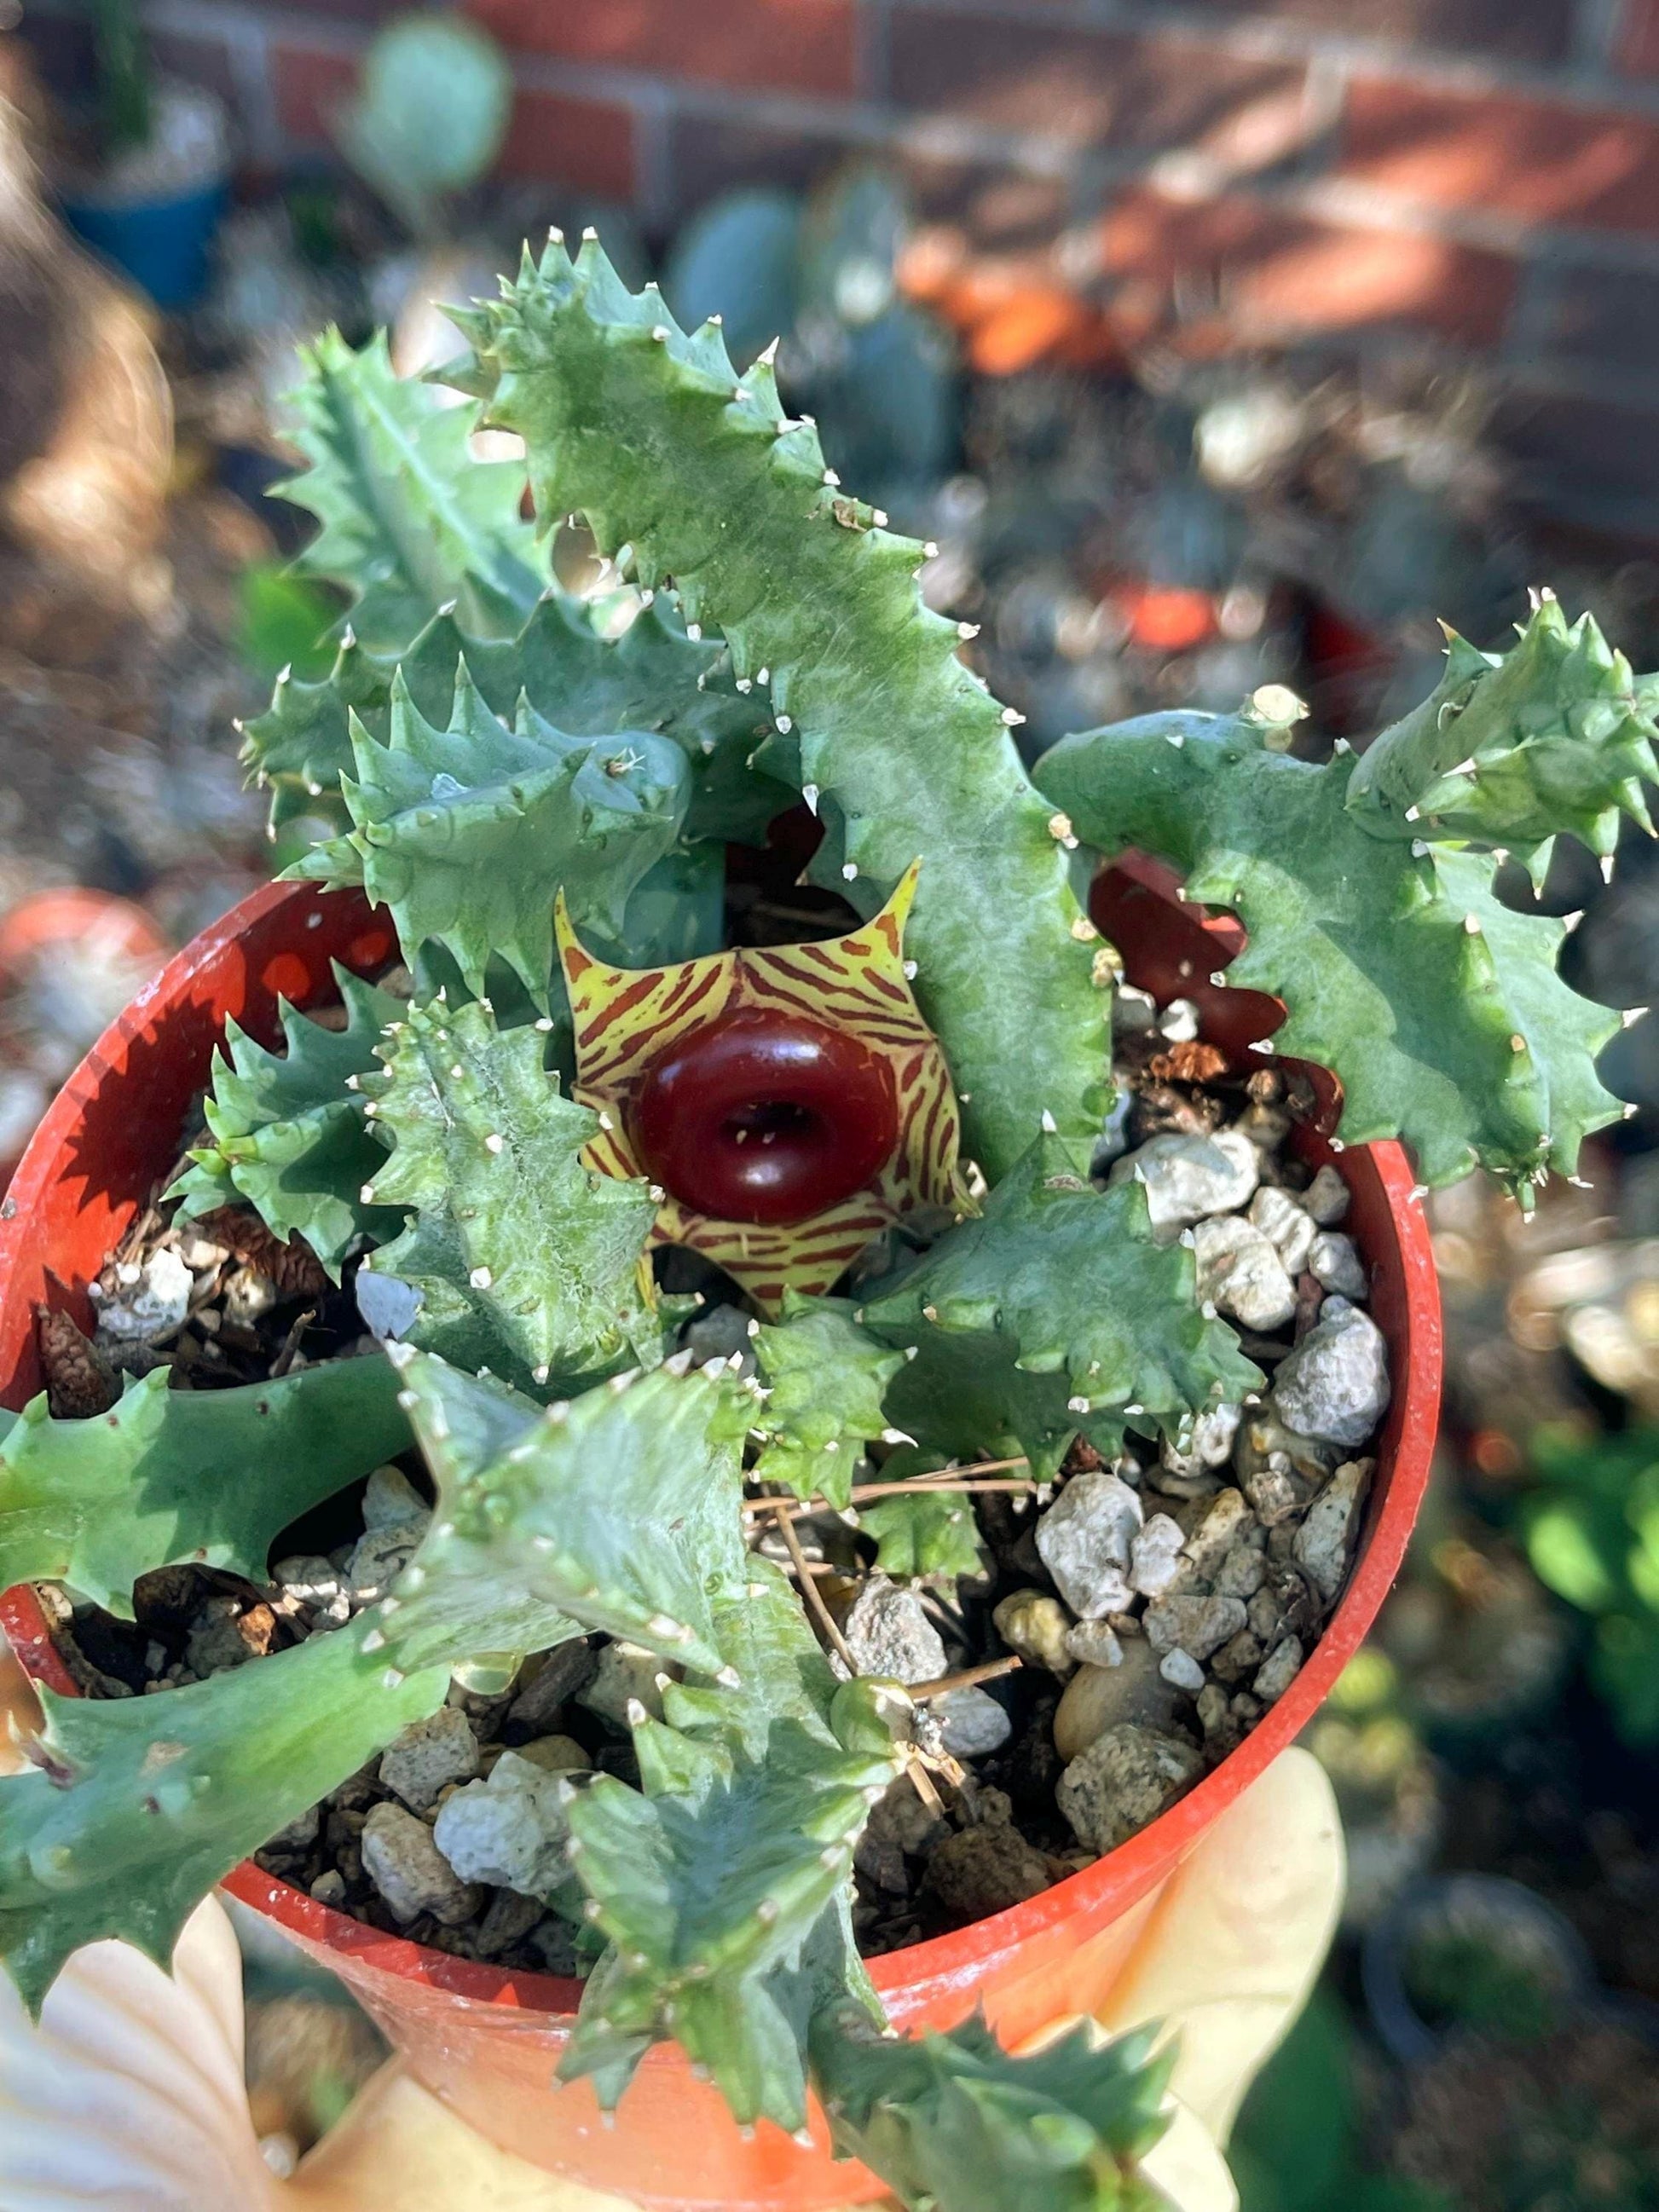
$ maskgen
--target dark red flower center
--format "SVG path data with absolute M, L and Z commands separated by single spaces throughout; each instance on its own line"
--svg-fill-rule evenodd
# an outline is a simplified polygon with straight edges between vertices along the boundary
M 854 1036 L 800 1015 L 755 1008 L 728 1016 L 672 1044 L 652 1065 L 634 1102 L 632 1134 L 646 1171 L 684 1205 L 714 1218 L 768 1224 L 794 1223 L 823 1211 L 868 1183 L 892 1152 L 898 1138 L 897 1106 L 891 1068 L 883 1057 Z

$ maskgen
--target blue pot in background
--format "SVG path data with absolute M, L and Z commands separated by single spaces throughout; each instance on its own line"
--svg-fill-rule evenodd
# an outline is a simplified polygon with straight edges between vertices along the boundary
M 228 201 L 228 182 L 222 177 L 198 187 L 156 200 L 131 202 L 67 194 L 60 202 L 61 212 L 72 231 L 164 310 L 174 311 L 191 307 L 204 293 L 210 277 L 211 246 Z

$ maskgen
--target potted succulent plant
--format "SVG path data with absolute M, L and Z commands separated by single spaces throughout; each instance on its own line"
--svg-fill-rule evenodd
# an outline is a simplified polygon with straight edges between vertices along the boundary
M 228 120 L 223 102 L 209 89 L 156 75 L 135 0 L 94 0 L 92 9 L 97 89 L 88 155 L 62 182 L 60 202 L 70 226 L 166 310 L 192 306 L 207 283 L 211 246 L 227 202 L 231 164 Z
M 8 1629 L 46 1688 L 33 1774 L 0 1785 L 0 1958 L 33 2004 L 77 1944 L 122 1934 L 165 1961 L 192 1902 L 221 1880 L 331 1960 L 457 2111 L 549 2169 L 657 2203 L 832 2205 L 891 2190 L 913 2205 L 1135 2205 L 1164 2078 L 1146 2038 L 1015 2049 L 1097 1997 L 1123 1915 L 1308 1717 L 1360 1638 L 1399 1559 L 1426 1472 L 1437 1386 L 1437 1310 L 1409 1144 L 1425 1183 L 1486 1165 L 1522 1198 L 1618 1110 L 1592 1062 L 1616 1022 L 1555 977 L 1561 927 L 1496 903 L 1497 848 L 1539 857 L 1563 828 L 1605 851 L 1653 765 L 1644 696 L 1621 659 L 1545 599 L 1507 657 L 1455 643 L 1441 690 L 1360 759 L 1292 757 L 1296 702 L 1269 690 L 1231 717 L 1171 714 L 1063 741 L 1027 775 L 1000 708 L 915 588 L 924 550 L 835 481 L 810 423 L 784 418 L 765 357 L 738 378 L 713 325 L 693 334 L 557 235 L 493 304 L 463 314 L 479 416 L 325 338 L 305 399 L 313 567 L 353 597 L 331 676 L 283 683 L 246 744 L 281 818 L 331 811 L 339 832 L 181 956 L 93 1052 L 41 1128 L 0 1221 L 0 1359 L 17 1415 L 0 1443 L 0 1572 Z M 477 419 L 521 436 L 539 524 L 582 515 L 637 607 L 619 636 L 549 584 L 516 465 L 471 459 Z M 732 859 L 817 835 L 801 884 Z

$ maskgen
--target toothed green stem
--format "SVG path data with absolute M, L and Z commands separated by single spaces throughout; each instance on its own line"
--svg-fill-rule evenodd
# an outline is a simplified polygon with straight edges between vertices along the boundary
M 66 1960 L 81 1946 L 107 1936 L 131 1942 L 165 1967 L 185 1921 L 203 1896 L 246 1854 L 318 1802 L 407 1725 L 441 1705 L 449 1682 L 444 1668 L 405 1675 L 370 1652 L 375 1616 L 368 1613 L 348 1627 L 161 1696 L 117 1701 L 60 1698 L 41 1690 L 46 1724 L 38 1745 L 25 1745 L 36 1771 L 0 1780 L 0 1957 L 33 2014 Z
M 948 2033 L 900 2041 L 880 2037 L 857 2008 L 824 2009 L 814 2021 L 811 2045 L 816 2075 L 840 2153 L 860 2157 L 917 2212 L 1155 2212 L 1166 2200 L 1139 2172 L 1139 2161 L 1166 2131 L 1163 2104 L 1174 2054 L 1154 2055 L 1154 2030 L 1142 2030 L 1108 2043 L 1091 2024 L 1081 2025 L 1033 2056 L 1011 2057 L 978 2018 Z
M 907 945 L 918 962 L 917 992 L 952 1064 L 972 1152 L 994 1180 L 1026 1149 L 1045 1114 L 1085 1146 L 1100 1127 L 1105 1100 L 1108 1005 L 1094 985 L 1058 833 L 1019 763 L 1002 709 L 957 658 L 955 626 L 924 608 L 915 576 L 927 549 L 890 532 L 833 482 L 811 424 L 785 422 L 768 361 L 737 378 L 717 328 L 684 336 L 654 289 L 632 296 L 592 242 L 574 265 L 556 242 L 505 295 L 459 319 L 477 354 L 467 384 L 488 400 L 488 420 L 524 435 L 538 513 L 584 512 L 607 554 L 628 548 L 644 587 L 672 577 L 688 619 L 721 628 L 740 678 L 770 681 L 779 737 L 766 756 L 824 815 L 831 878 L 869 914 L 877 910 L 914 859 L 924 865 Z
M 726 1671 L 707 1588 L 741 1578 L 741 1444 L 753 1401 L 730 1379 L 659 1369 L 544 1408 L 491 1378 L 475 1377 L 435 1357 L 394 1346 L 406 1407 L 439 1490 L 436 1519 L 398 1588 L 385 1634 L 399 1664 L 411 1667 L 474 1650 L 535 1650 L 584 1629 L 601 1630 L 714 1675 Z
M 656 1206 L 645 1183 L 602 1176 L 583 1165 L 579 1154 L 599 1127 L 596 1115 L 564 1097 L 543 1065 L 541 1034 L 534 1025 L 501 1031 L 482 1002 L 453 1009 L 439 1002 L 410 1010 L 388 1034 L 385 1074 L 362 1079 L 367 1112 L 392 1149 L 365 1189 L 364 1202 L 409 1209 L 412 1217 L 403 1236 L 373 1255 L 372 1270 L 411 1284 L 423 1300 L 407 1336 L 471 1370 L 487 1367 L 521 1388 L 543 1393 L 580 1387 L 622 1367 L 659 1358 L 662 1333 L 643 1250 Z
M 1574 994 L 1554 972 L 1563 924 L 1510 911 L 1492 895 L 1494 860 L 1449 847 L 1369 835 L 1347 804 L 1357 768 L 1346 752 L 1321 767 L 1267 750 L 1249 718 L 1170 713 L 1064 739 L 1038 763 L 1037 779 L 1086 842 L 1109 854 L 1136 846 L 1182 870 L 1187 897 L 1238 913 L 1249 942 L 1225 971 L 1227 984 L 1278 995 L 1290 1011 L 1268 1049 L 1330 1068 L 1343 1084 L 1342 1142 L 1403 1136 L 1427 1185 L 1456 1181 L 1478 1163 L 1500 1177 L 1526 1206 L 1549 1170 L 1574 1173 L 1583 1138 L 1623 1111 L 1596 1078 L 1594 1058 L 1619 1025 L 1618 1018 Z
M 374 1357 L 325 1363 L 276 1381 L 219 1391 L 170 1390 L 166 1367 L 131 1385 L 109 1413 L 83 1420 L 52 1420 L 45 1394 L 33 1401 L 0 1442 L 0 1589 L 28 1580 L 59 1580 L 120 1616 L 131 1619 L 131 1588 L 139 1576 L 180 1560 L 222 1568 L 263 1582 L 270 1544 L 289 1523 L 409 1446 L 410 1427 L 397 1402 L 397 1382 L 386 1362 Z
M 483 994 L 491 957 L 505 959 L 538 1006 L 547 1005 L 552 963 L 554 897 L 562 888 L 577 925 L 612 943 L 624 937 L 629 893 L 677 842 L 690 794 L 690 770 L 681 750 L 668 738 L 638 731 L 597 739 L 574 738 L 541 719 L 522 701 L 510 728 L 491 713 L 461 662 L 447 728 L 435 728 L 419 714 L 400 675 L 392 680 L 389 743 L 379 744 L 359 720 L 350 727 L 356 774 L 340 783 L 354 828 L 298 862 L 289 873 L 337 883 L 360 882 L 373 902 L 391 910 L 407 956 L 432 943 L 447 951 L 474 994 Z
M 855 1326 L 848 1302 L 807 1298 L 786 1293 L 781 1323 L 756 1329 L 754 1347 L 769 1395 L 754 1425 L 764 1441 L 753 1472 L 756 1480 L 783 1484 L 804 1499 L 820 1495 L 839 1509 L 848 1506 L 855 1464 L 868 1442 L 884 1433 L 883 1393 L 904 1363 L 904 1355 L 883 1346 Z
M 659 599 L 613 641 L 598 635 L 586 605 L 551 586 L 516 636 L 502 641 L 464 630 L 452 614 L 435 615 L 406 647 L 375 652 L 356 639 L 341 645 L 331 674 L 310 684 L 289 673 L 278 681 L 270 710 L 246 726 L 242 760 L 272 792 L 273 823 L 328 808 L 349 825 L 339 782 L 355 769 L 349 719 L 355 714 L 376 742 L 390 743 L 392 680 L 399 672 L 416 713 L 435 729 L 450 723 L 460 660 L 493 715 L 510 724 L 522 697 L 536 716 L 572 735 L 594 738 L 634 729 L 671 738 L 685 755 L 693 786 L 682 833 L 687 840 L 762 843 L 769 821 L 794 801 L 793 791 L 749 766 L 749 757 L 772 727 L 765 694 L 737 691 L 719 642 L 690 639 Z
M 292 397 L 299 421 L 293 435 L 311 467 L 278 488 L 282 495 L 308 509 L 323 526 L 295 564 L 304 572 L 344 586 L 351 599 L 350 626 L 356 636 L 376 648 L 404 648 L 441 607 L 453 601 L 469 631 L 510 636 L 527 617 L 548 584 L 547 563 L 519 512 L 524 477 L 516 463 L 476 461 L 469 451 L 478 410 L 450 404 L 434 386 L 394 374 L 383 332 L 356 353 L 331 329 L 302 353 L 306 378 Z
M 187 1217 L 246 1201 L 283 1241 L 301 1235 L 337 1281 L 342 1259 L 357 1237 L 389 1237 L 402 1225 L 398 1212 L 363 1203 L 361 1190 L 384 1162 L 384 1149 L 365 1124 L 355 1080 L 377 1066 L 374 1051 L 386 1024 L 403 1011 L 403 1003 L 336 964 L 333 970 L 348 1018 L 343 1030 L 330 1030 L 278 1001 L 286 1054 L 270 1052 L 230 1019 L 203 1110 L 214 1142 L 190 1152 L 191 1165 L 166 1194 Z
M 1554 836 L 1570 831 L 1599 855 L 1613 854 L 1624 814 L 1652 832 L 1642 782 L 1659 775 L 1652 740 L 1659 730 L 1622 653 L 1612 650 L 1589 613 L 1570 626 L 1553 593 L 1541 595 L 1516 645 L 1503 654 L 1486 654 L 1450 632 L 1446 675 L 1428 700 L 1376 738 L 1353 769 L 1344 803 L 1358 825 L 1376 836 L 1433 841 L 1474 839 L 1508 848 L 1542 880 Z
M 1059 1138 L 1042 1137 L 990 1195 L 982 1214 L 957 1224 L 908 1269 L 867 1292 L 859 1318 L 872 1337 L 914 1351 L 888 1390 L 885 1408 L 896 1426 L 933 1448 L 963 1455 L 1006 1448 L 1027 1455 L 1040 1476 L 1054 1472 L 1072 1437 L 1081 1431 L 1109 1452 L 1120 1449 L 1126 1431 L 1173 1433 L 1184 1418 L 1261 1387 L 1262 1378 L 1225 1324 L 1198 1309 L 1191 1251 L 1153 1240 L 1145 1188 L 1134 1181 L 1098 1192 Z

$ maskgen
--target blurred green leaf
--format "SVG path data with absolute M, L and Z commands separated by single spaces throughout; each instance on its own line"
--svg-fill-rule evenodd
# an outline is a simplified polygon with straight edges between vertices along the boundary
M 240 613 L 238 643 L 241 654 L 261 675 L 270 678 L 287 667 L 305 680 L 316 680 L 328 674 L 335 658 L 335 645 L 324 640 L 339 616 L 341 602 L 334 592 L 275 561 L 252 563 L 242 573 L 240 584 Z

